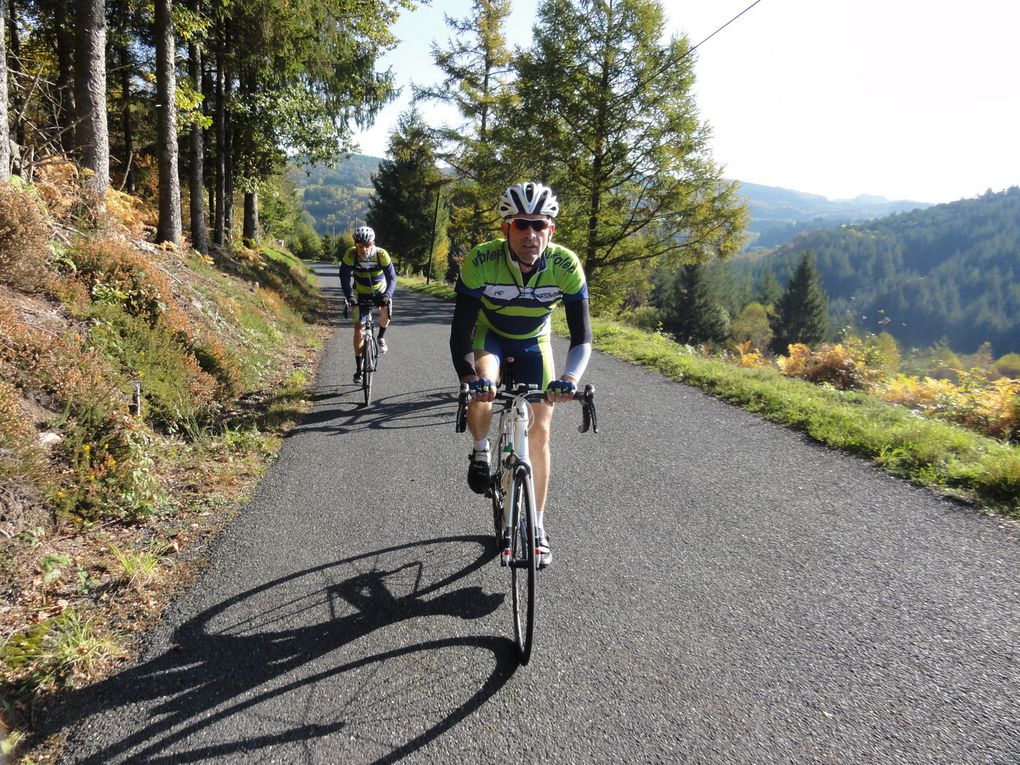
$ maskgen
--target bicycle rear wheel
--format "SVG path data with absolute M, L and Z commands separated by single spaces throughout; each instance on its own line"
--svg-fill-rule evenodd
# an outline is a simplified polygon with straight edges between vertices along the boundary
M 520 471 L 514 479 L 511 490 L 512 512 L 514 523 L 511 547 L 512 554 L 510 564 L 513 616 L 515 640 L 518 649 L 520 662 L 523 666 L 529 662 L 533 645 L 535 612 L 537 561 L 535 539 L 535 517 L 531 502 L 532 493 L 528 490 L 531 478 L 525 471 Z

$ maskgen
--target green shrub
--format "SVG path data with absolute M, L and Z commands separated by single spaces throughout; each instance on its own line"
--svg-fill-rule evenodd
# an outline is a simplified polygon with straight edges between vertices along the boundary
M 224 396 L 232 398 L 237 396 L 243 389 L 244 383 L 243 375 L 240 364 L 235 354 L 219 339 L 208 332 L 200 340 L 196 341 L 192 349 L 202 371 L 212 376 L 217 382 L 220 392 Z
M 1010 353 L 999 358 L 994 364 L 994 369 L 999 375 L 1013 379 L 1020 379 L 1020 353 Z
M 641 306 L 630 311 L 621 316 L 622 321 L 639 329 L 650 332 L 661 330 L 662 324 L 658 310 L 651 306 Z
M 138 420 L 126 415 L 105 421 L 105 428 L 82 427 L 73 419 L 65 427 L 66 436 L 56 450 L 72 468 L 53 498 L 59 510 L 66 516 L 90 522 L 112 519 L 133 520 L 162 511 L 168 506 L 168 500 L 158 478 L 154 455 L 157 445 L 153 437 Z
M 129 314 L 116 305 L 98 304 L 93 307 L 91 337 L 95 347 L 104 352 L 119 369 L 125 382 L 137 383 L 142 403 L 141 414 L 150 424 L 170 432 L 191 431 L 202 424 L 217 408 L 217 381 L 202 369 L 196 356 L 181 343 L 179 335 L 160 322 L 151 325 L 143 319 Z
M 125 656 L 126 652 L 121 642 L 115 638 L 101 636 L 92 619 L 87 619 L 72 608 L 55 617 L 50 618 L 10 638 L 0 650 L 0 659 L 11 671 L 27 670 L 31 675 L 26 679 L 38 688 L 59 679 L 71 679 L 72 685 L 94 679 L 112 660 Z
M 68 253 L 77 277 L 89 289 L 93 302 L 119 306 L 132 316 L 138 317 L 153 325 L 160 321 L 186 336 L 189 331 L 189 322 L 183 312 L 174 302 L 172 286 L 167 276 L 125 240 L 110 238 L 89 238 L 80 240 Z

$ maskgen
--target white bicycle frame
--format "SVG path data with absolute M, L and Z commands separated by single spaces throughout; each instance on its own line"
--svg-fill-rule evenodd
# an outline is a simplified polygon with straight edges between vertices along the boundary
M 514 514 L 512 508 L 515 485 L 525 474 L 524 487 L 527 492 L 528 505 L 531 515 L 531 527 L 535 528 L 536 520 L 535 516 L 536 508 L 532 468 L 529 448 L 528 431 L 534 415 L 527 397 L 533 395 L 537 392 L 532 390 L 513 395 L 511 406 L 500 411 L 499 424 L 498 455 L 503 501 L 503 537 L 506 538 L 507 532 L 513 533 Z M 520 542 L 527 546 L 526 528 Z M 508 550 L 504 549 L 501 553 L 504 557 L 508 555 Z M 519 527 L 521 519 L 516 519 Z
M 519 387 L 512 391 L 505 390 L 498 392 L 496 400 L 500 402 L 499 436 L 496 474 L 487 494 L 493 499 L 494 510 L 502 510 L 503 516 L 494 522 L 503 542 L 507 541 L 507 532 L 513 532 L 514 521 L 512 507 L 518 482 L 523 482 L 523 500 L 529 506 L 530 523 L 525 523 L 522 541 L 527 544 L 528 529 L 534 530 L 537 526 L 533 474 L 529 450 L 528 431 L 534 415 L 529 399 L 545 399 L 545 394 L 533 387 L 529 389 Z M 594 387 L 586 385 L 583 393 L 575 393 L 573 398 L 582 404 L 582 422 L 579 432 L 598 431 L 594 403 Z M 455 431 L 461 433 L 467 430 L 467 412 L 471 397 L 469 385 L 462 382 L 458 403 L 458 410 L 455 420 Z M 501 553 L 501 562 L 506 566 L 513 554 L 505 545 Z M 537 556 L 537 550 L 532 550 L 531 558 Z

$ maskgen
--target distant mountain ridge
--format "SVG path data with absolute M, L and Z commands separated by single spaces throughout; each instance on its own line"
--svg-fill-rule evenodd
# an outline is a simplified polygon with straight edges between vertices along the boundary
M 768 269 L 784 285 L 804 250 L 812 250 L 830 302 L 830 312 L 837 327 L 852 322 L 866 331 L 888 331 L 904 344 L 927 348 L 945 338 L 956 351 L 972 352 L 983 342 L 991 342 L 996 354 L 1020 352 L 1020 188 L 940 205 L 863 195 L 853 199 L 831 200 L 821 195 L 738 181 L 751 215 L 749 253 L 734 260 L 734 267 L 750 270 L 756 283 Z M 357 154 L 335 168 L 294 168 L 290 174 L 318 233 L 340 233 L 362 224 L 372 190 L 371 178 L 382 159 Z
M 784 244 L 803 232 L 872 220 L 903 212 L 930 207 L 928 203 L 905 200 L 890 201 L 880 196 L 862 194 L 852 199 L 831 200 L 824 196 L 737 180 L 741 195 L 747 203 L 751 219 L 747 229 L 751 239 L 744 249 L 769 248 Z
M 902 200 L 890 201 L 880 196 L 862 195 L 850 200 L 831 200 L 821 195 L 740 181 L 736 181 L 752 215 L 747 231 L 752 237 L 746 248 L 775 247 L 806 231 L 871 220 L 900 212 L 928 207 L 927 203 Z M 313 165 L 293 167 L 289 173 L 301 196 L 304 208 L 312 218 L 312 225 L 321 234 L 341 231 L 360 224 L 367 209 L 367 200 L 372 192 L 371 177 L 383 159 L 364 155 L 354 155 L 333 168 Z
M 956 351 L 971 353 L 987 341 L 996 355 L 1020 352 L 1020 186 L 1005 191 L 899 213 L 868 222 L 806 232 L 762 258 L 734 265 L 750 269 L 757 284 L 768 270 L 784 285 L 805 252 L 811 252 L 829 300 L 830 314 L 838 327 L 849 323 L 871 332 L 888 331 L 905 346 L 927 347 L 944 340 Z

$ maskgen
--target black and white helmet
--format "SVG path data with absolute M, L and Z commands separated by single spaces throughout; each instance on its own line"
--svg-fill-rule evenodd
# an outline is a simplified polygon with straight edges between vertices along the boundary
M 559 211 L 559 204 L 553 192 L 550 188 L 539 183 L 525 182 L 508 188 L 500 200 L 498 210 L 500 217 L 505 218 L 523 214 L 545 215 L 551 218 L 556 216 Z
M 362 226 L 355 229 L 353 237 L 355 243 L 364 244 L 372 244 L 375 240 L 375 233 L 373 229 L 367 226 Z

